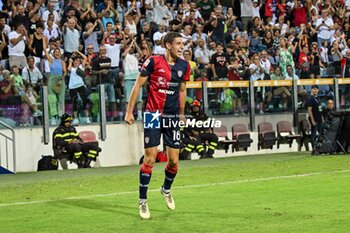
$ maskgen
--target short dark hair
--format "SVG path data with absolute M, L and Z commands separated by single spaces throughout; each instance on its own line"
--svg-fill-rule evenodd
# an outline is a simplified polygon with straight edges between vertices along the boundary
M 219 46 L 224 47 L 223 43 L 219 42 L 216 44 L 216 48 L 217 47 Z
M 176 37 L 177 38 L 182 38 L 181 34 L 176 32 L 170 32 L 165 35 L 163 41 L 165 46 L 167 43 L 172 44 Z
M 43 23 L 42 22 L 38 22 L 37 24 L 36 22 L 36 28 L 40 28 L 44 29 L 45 27 Z

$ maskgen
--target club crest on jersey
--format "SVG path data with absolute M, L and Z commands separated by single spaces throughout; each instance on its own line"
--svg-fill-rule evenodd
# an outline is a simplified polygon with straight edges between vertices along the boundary
M 182 70 L 178 70 L 178 72 L 177 72 L 179 77 L 182 77 L 183 73 L 183 71 Z
M 149 137 L 145 137 L 144 139 L 146 144 L 149 143 L 150 139 Z

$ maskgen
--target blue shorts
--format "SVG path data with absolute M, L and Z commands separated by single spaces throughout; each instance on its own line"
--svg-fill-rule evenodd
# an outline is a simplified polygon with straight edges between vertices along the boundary
M 181 137 L 179 125 L 175 126 L 167 127 L 170 125 L 164 126 L 162 125 L 158 128 L 144 128 L 144 148 L 148 148 L 153 147 L 161 145 L 160 144 L 161 135 L 163 134 L 163 139 L 164 145 L 165 145 L 171 148 L 176 148 L 176 149 L 180 148 L 180 143 Z

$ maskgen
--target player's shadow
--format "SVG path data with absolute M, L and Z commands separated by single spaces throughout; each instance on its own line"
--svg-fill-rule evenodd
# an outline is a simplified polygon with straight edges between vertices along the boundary
M 96 211 L 106 212 L 116 214 L 120 214 L 134 218 L 135 218 L 139 219 L 138 212 L 138 208 L 137 204 L 131 206 L 119 204 L 118 204 L 116 199 L 114 203 L 107 203 L 100 200 L 86 199 L 74 199 L 70 200 L 63 200 L 49 203 L 53 205 L 60 207 L 68 206 L 72 207 L 73 206 L 88 210 L 89 211 L 93 210 Z M 168 212 L 168 211 L 157 209 L 151 209 L 158 212 Z

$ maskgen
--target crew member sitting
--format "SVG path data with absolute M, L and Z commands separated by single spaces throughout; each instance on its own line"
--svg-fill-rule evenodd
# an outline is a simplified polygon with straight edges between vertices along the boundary
M 78 168 L 89 168 L 92 160 L 96 161 L 98 154 L 102 150 L 96 144 L 90 143 L 83 143 L 76 130 L 74 126 L 71 126 L 72 116 L 66 113 L 64 113 L 61 118 L 60 124 L 55 130 L 53 134 L 53 148 L 55 157 L 60 160 L 62 168 L 67 170 L 67 164 L 61 161 L 65 159 L 75 163 L 78 165 Z
M 189 159 L 189 153 L 195 150 L 200 156 L 200 158 L 213 158 L 213 155 L 218 144 L 218 139 L 217 135 L 212 132 L 212 129 L 204 127 L 197 127 L 197 123 L 194 127 L 189 127 L 184 130 L 184 137 L 182 140 L 184 147 L 181 153 L 181 157 L 184 159 Z M 201 103 L 197 100 L 193 100 L 191 107 L 191 115 L 189 120 L 195 120 L 195 122 L 201 121 L 204 122 L 208 120 L 208 116 L 201 110 Z M 205 145 L 207 145 L 208 150 L 205 152 Z

